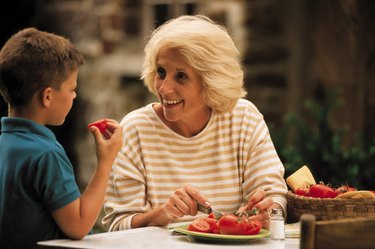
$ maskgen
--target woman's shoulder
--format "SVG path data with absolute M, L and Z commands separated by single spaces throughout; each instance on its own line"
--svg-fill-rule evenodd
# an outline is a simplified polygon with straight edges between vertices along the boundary
M 263 119 L 263 115 L 262 114 L 259 110 L 250 100 L 246 99 L 239 99 L 236 104 L 232 112 L 235 114 L 239 115 L 243 115 L 250 116 L 253 118 L 258 119 Z
M 138 125 L 143 123 L 147 123 L 149 124 L 153 122 L 156 122 L 155 114 L 152 105 L 155 103 L 150 103 L 150 104 L 134 110 L 126 114 L 123 118 L 120 123 L 121 126 L 133 126 Z

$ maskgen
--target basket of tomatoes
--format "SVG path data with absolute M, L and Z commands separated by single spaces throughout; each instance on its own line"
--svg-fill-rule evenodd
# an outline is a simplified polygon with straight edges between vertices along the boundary
M 304 167 L 303 179 L 297 170 L 296 175 L 291 175 L 291 178 L 287 179 L 287 182 L 291 189 L 287 194 L 288 208 L 288 222 L 297 222 L 300 218 L 302 214 L 309 213 L 314 215 L 317 220 L 328 220 L 345 218 L 366 217 L 375 217 L 375 191 L 363 190 L 359 190 L 346 184 L 335 188 L 322 182 L 318 183 L 311 177 L 309 171 L 308 173 Z

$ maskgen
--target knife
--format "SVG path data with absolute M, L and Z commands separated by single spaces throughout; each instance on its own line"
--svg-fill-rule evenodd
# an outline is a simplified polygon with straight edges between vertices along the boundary
M 212 206 L 211 206 L 207 208 L 202 205 L 203 204 L 197 203 L 198 211 L 208 214 L 214 213 L 213 214 L 216 219 L 220 219 L 224 214 L 220 211 L 216 209 L 213 209 Z M 206 204 L 208 204 L 207 201 Z

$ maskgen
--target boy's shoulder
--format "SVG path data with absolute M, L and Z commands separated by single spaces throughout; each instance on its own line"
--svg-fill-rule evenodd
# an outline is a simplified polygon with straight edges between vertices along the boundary
M 30 120 L 23 118 L 4 117 L 1 119 L 2 129 L 2 138 L 4 145 L 11 147 L 22 147 L 27 151 L 56 151 L 60 150 L 60 145 L 59 145 L 53 132 L 48 128 L 42 125 L 36 123 Z

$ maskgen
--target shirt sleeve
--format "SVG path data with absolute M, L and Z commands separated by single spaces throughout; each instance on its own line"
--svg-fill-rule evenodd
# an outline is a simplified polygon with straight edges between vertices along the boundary
M 286 199 L 287 187 L 284 178 L 284 167 L 279 157 L 278 156 L 271 138 L 266 124 L 263 118 L 261 118 L 250 135 L 246 136 L 248 140 L 243 143 L 248 145 L 244 154 L 245 165 L 244 170 L 243 192 L 247 201 L 255 191 L 260 188 L 266 192 L 267 196 L 271 197 L 273 201 L 281 205 L 285 215 L 287 202 Z
M 146 197 L 146 192 L 147 186 L 145 169 L 142 160 L 141 150 L 135 127 L 133 130 L 125 128 L 124 135 L 125 136 L 124 145 L 120 151 L 114 163 L 108 183 L 104 206 L 105 214 L 103 221 L 104 227 L 109 231 L 131 229 L 131 219 L 137 214 L 146 212 L 152 208 Z
M 75 180 L 73 168 L 66 155 L 56 151 L 48 151 L 43 154 L 38 162 L 38 168 L 34 182 L 35 189 L 38 191 L 43 201 L 51 212 L 65 206 L 80 197 L 80 192 Z

